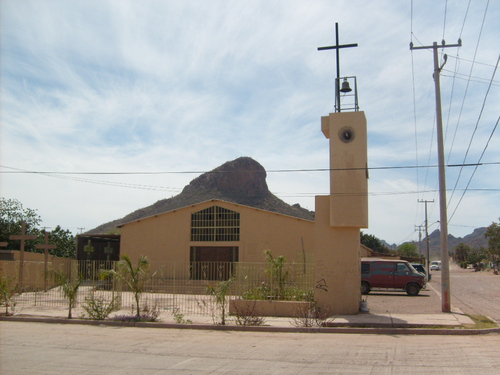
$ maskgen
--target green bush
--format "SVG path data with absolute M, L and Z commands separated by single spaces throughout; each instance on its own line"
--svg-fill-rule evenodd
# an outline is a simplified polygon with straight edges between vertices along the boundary
M 103 320 L 107 318 L 112 311 L 117 310 L 120 304 L 119 298 L 115 298 L 109 301 L 102 297 L 96 297 L 95 291 L 91 291 L 87 297 L 85 297 L 85 302 L 82 307 L 87 313 L 90 319 L 95 320 Z
M 314 299 L 314 290 L 306 290 L 293 286 L 284 286 L 279 294 L 273 293 L 275 289 L 270 287 L 264 281 L 260 286 L 250 289 L 243 293 L 242 298 L 248 300 L 273 300 L 296 301 L 308 301 L 312 302 Z
M 9 313 L 9 308 L 11 299 L 14 295 L 15 289 L 17 288 L 17 284 L 14 285 L 14 278 L 2 277 L 0 279 L 0 305 L 6 304 L 5 305 L 6 308 L 5 313 L 7 316 Z
M 268 282 L 262 282 L 261 285 L 253 287 L 242 294 L 242 298 L 248 300 L 272 300 L 295 301 L 314 301 L 314 290 L 305 290 L 294 286 L 292 282 L 289 281 L 289 271 L 286 266 L 286 258 L 283 256 L 274 257 L 269 250 L 265 250 L 263 254 L 269 267 L 264 271 L 268 276 Z

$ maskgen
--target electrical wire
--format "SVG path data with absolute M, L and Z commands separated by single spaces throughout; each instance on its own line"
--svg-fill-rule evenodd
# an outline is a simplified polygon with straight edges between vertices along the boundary
M 485 22 L 489 4 L 489 0 L 486 5 L 480 30 L 478 37 L 471 67 L 469 74 L 469 77 L 471 77 L 474 66 L 474 62 L 476 58 L 479 47 L 480 42 L 483 29 Z M 464 108 L 468 90 L 470 82 L 470 78 L 467 82 L 461 107 L 457 122 L 457 130 L 459 126 L 463 109 Z M 479 121 L 478 121 L 471 137 L 471 139 L 463 160 L 463 164 L 465 162 L 477 129 Z M 457 179 L 455 183 L 455 189 L 458 184 L 461 177 L 462 169 L 459 172 Z M 453 148 L 453 141 L 450 149 L 450 153 Z M 452 192 L 451 196 L 448 202 L 449 203 L 454 193 Z
M 445 74 L 441 74 L 441 77 L 450 77 L 454 79 L 468 80 L 472 82 L 474 82 L 491 85 L 494 86 L 500 86 L 500 82 L 496 81 L 493 83 L 488 79 L 479 77 L 469 76 L 465 74 L 456 72 L 451 72 L 453 71 L 443 69 L 443 71 L 450 72 L 454 74 L 455 75 L 451 76 Z M 464 77 L 458 77 L 460 76 L 466 76 Z
M 443 29 L 442 40 L 445 40 L 446 21 L 447 19 L 447 0 L 445 0 L 444 17 L 443 25 Z
M 464 164 L 469 152 L 476 132 L 479 126 L 479 123 L 481 119 L 486 103 L 491 87 L 491 83 L 493 82 L 497 69 L 500 58 L 500 54 L 498 60 L 497 58 L 497 63 L 492 75 L 490 84 L 485 95 L 477 121 L 475 127 L 464 157 L 463 162 Z M 460 179 L 461 174 L 463 170 L 462 166 L 455 184 L 454 188 L 456 188 Z M 451 200 L 454 194 L 454 189 L 448 201 L 448 205 L 450 205 Z M 489 139 L 490 140 L 493 133 L 489 137 L 486 147 L 489 143 Z M 485 151 L 484 149 L 479 162 L 480 162 Z M 495 130 L 497 125 L 495 125 L 494 130 Z M 461 198 L 459 203 L 461 202 L 462 198 Z M 473 174 L 476 172 L 474 170 Z M 498 120 L 497 123 L 498 125 Z M 469 182 L 470 184 L 470 179 Z
M 414 58 L 413 49 L 410 49 L 411 53 L 411 61 L 412 83 L 413 109 L 414 130 L 415 146 L 415 158 L 417 166 L 419 165 L 418 149 L 418 138 L 417 121 L 416 98 L 415 72 Z M 411 2 L 410 20 L 411 18 L 410 25 L 410 39 L 413 43 L 413 37 L 412 39 L 413 31 L 413 0 Z M 420 187 L 419 174 L 419 169 L 416 170 L 416 177 L 417 189 L 421 188 Z M 417 208 L 415 212 L 415 217 L 414 221 L 416 222 L 419 215 L 419 207 L 417 204 Z
M 0 174 L 46 174 L 69 175 L 150 175 L 173 174 L 200 174 L 211 173 L 215 174 L 224 173 L 242 173 L 242 171 L 224 170 L 200 171 L 195 170 L 191 171 L 150 171 L 114 172 L 107 171 L 105 172 L 83 172 L 47 171 L 35 171 L 0 165 L 0 168 L 11 169 L 8 171 L 0 171 Z M 350 171 L 371 170 L 413 169 L 420 168 L 438 168 L 438 165 L 405 165 L 401 166 L 389 166 L 346 168 L 326 168 L 294 169 L 285 169 L 265 170 L 266 173 L 285 173 L 308 172 Z M 448 164 L 446 167 L 467 167 L 489 165 L 499 165 L 500 161 L 493 162 L 473 163 Z M 262 170 L 248 170 L 243 173 L 251 172 L 260 173 L 263 171 Z
M 468 188 L 477 170 L 477 166 L 473 172 L 467 184 L 465 189 L 463 189 L 463 192 L 461 197 L 451 216 L 450 217 L 449 221 L 451 220 L 461 203 L 464 196 L 466 192 L 471 190 L 473 190 Z M 485 152 L 494 133 L 498 125 L 500 118 L 500 116 L 497 120 L 493 130 L 483 151 L 481 155 L 480 159 L 482 158 Z
M 478 168 L 476 167 L 470 177 L 465 189 L 464 189 L 461 197 L 448 221 L 450 221 L 453 216 L 457 210 L 475 174 Z M 478 161 L 479 162 L 481 161 L 483 156 L 487 149 L 495 131 L 496 131 L 500 117 L 498 117 L 495 125 L 481 154 Z M 477 127 L 483 112 L 486 102 L 491 86 L 491 84 L 487 90 L 479 116 L 476 125 L 476 129 Z M 500 61 L 500 55 L 499 55 L 495 69 L 492 76 L 491 81 L 493 81 L 495 75 L 497 70 L 498 65 Z M 448 204 L 449 205 L 451 201 L 451 197 L 452 197 L 456 187 L 456 184 Z M 469 146 L 468 151 L 470 147 L 470 143 Z

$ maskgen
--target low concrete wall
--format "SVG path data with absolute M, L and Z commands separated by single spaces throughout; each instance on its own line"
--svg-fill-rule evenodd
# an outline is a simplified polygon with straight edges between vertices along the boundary
M 303 301 L 291 301 L 259 300 L 230 300 L 229 305 L 229 314 L 240 315 L 249 315 L 283 317 L 292 317 L 301 316 L 312 308 L 312 303 Z

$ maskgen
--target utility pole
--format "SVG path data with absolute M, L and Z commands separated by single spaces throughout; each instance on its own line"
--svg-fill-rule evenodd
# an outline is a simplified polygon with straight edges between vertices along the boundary
M 415 47 L 410 42 L 410 50 L 419 49 L 433 49 L 434 67 L 435 96 L 436 106 L 437 136 L 439 176 L 439 191 L 440 213 L 440 220 L 441 258 L 442 266 L 441 270 L 442 292 L 442 312 L 451 312 L 450 291 L 449 263 L 448 244 L 448 229 L 446 189 L 445 164 L 444 155 L 444 143 L 441 108 L 440 79 L 440 72 L 446 62 L 447 55 L 444 55 L 444 61 L 443 65 L 439 66 L 438 57 L 438 48 L 462 47 L 462 43 L 459 38 L 458 44 L 446 45 L 444 39 L 439 47 L 436 41 L 430 46 Z
M 424 227 L 425 226 L 421 225 L 416 226 L 415 224 L 415 230 L 419 232 L 418 250 L 418 254 L 421 255 L 422 255 L 421 246 L 422 235 L 422 231 Z
M 434 200 L 420 200 L 417 202 L 426 204 L 425 205 L 425 225 L 426 245 L 426 259 L 427 259 L 426 263 L 426 267 L 428 278 L 429 281 L 430 271 L 430 248 L 429 244 L 428 225 L 428 215 L 427 204 L 432 202 L 433 204 Z

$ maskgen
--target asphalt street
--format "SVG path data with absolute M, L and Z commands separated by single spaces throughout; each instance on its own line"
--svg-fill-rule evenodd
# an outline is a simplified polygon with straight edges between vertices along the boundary
M 465 374 L 497 374 L 500 367 L 500 335 L 461 336 L 376 335 L 247 332 L 94 326 L 13 322 L 1 321 L 0 326 L 0 373 L 8 375 L 79 374 L 273 374 Z

